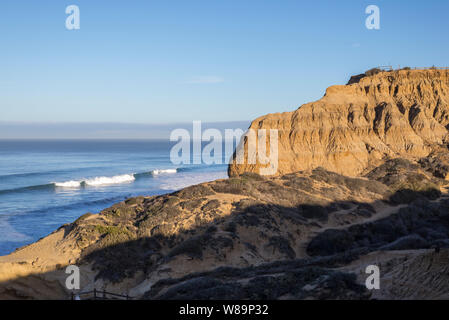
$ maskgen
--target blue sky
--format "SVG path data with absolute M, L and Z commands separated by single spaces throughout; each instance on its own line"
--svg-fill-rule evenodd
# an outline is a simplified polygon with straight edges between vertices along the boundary
M 346 83 L 350 76 L 379 65 L 408 66 L 448 66 L 449 1 L 426 1 L 399 0 L 377 1 L 266 1 L 262 0 L 118 1 L 80 0 L 61 1 L 9 0 L 0 2 L 0 122 L 106 122 L 151 123 L 189 122 L 193 120 L 212 121 L 250 120 L 267 113 L 293 110 L 304 103 L 319 99 L 329 85 Z M 65 7 L 72 4 L 78 5 L 81 13 L 81 30 L 70 31 L 65 28 Z M 381 30 L 365 29 L 365 8 L 372 3 L 381 9 Z

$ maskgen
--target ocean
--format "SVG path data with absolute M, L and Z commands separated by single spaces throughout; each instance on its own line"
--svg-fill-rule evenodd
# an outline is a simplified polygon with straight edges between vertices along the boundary
M 17 248 L 31 243 L 47 235 L 62 225 L 73 221 L 83 214 L 89 212 L 95 213 L 127 198 L 140 195 L 157 195 L 177 190 L 190 185 L 227 177 L 227 166 L 223 158 L 223 164 L 206 165 L 200 164 L 174 165 L 170 160 L 170 149 L 176 142 L 156 140 L 4 140 L 0 144 L 0 255 L 9 254 Z M 191 158 L 200 156 L 196 154 L 191 154 Z

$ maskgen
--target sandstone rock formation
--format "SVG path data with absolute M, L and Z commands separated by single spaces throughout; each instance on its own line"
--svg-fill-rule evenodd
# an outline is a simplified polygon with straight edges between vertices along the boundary
M 253 120 L 250 129 L 277 129 L 279 138 L 279 153 L 278 175 L 315 168 L 320 166 L 332 171 L 351 176 L 356 176 L 380 164 L 386 159 L 399 157 L 412 160 L 418 160 L 441 148 L 447 151 L 449 115 L 449 70 L 400 70 L 353 77 L 348 85 L 337 85 L 328 88 L 324 97 L 317 101 L 303 105 L 293 112 L 270 114 Z M 240 148 L 245 148 L 246 152 L 245 164 L 231 164 L 228 171 L 231 177 L 245 172 L 258 172 L 267 165 L 258 163 L 254 164 L 248 163 L 248 140 L 241 143 Z

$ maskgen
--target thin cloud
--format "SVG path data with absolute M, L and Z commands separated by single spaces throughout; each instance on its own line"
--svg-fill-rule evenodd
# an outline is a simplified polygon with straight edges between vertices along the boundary
M 185 82 L 188 84 L 211 84 L 220 83 L 224 82 L 224 79 L 218 76 L 195 76 L 197 77 L 193 77 L 187 81 Z

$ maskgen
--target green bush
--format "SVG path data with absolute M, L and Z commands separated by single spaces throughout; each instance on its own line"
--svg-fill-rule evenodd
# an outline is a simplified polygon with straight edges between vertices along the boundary
M 102 235 L 123 235 L 132 236 L 132 233 L 127 229 L 123 227 L 116 226 L 112 226 L 96 225 L 95 227 L 95 231 Z
M 87 213 L 81 216 L 76 220 L 75 219 L 74 224 L 78 224 L 82 221 L 93 215 L 92 213 Z
M 377 74 L 381 72 L 382 72 L 382 70 L 378 68 L 373 68 L 369 70 L 364 73 L 368 76 L 372 76 Z

